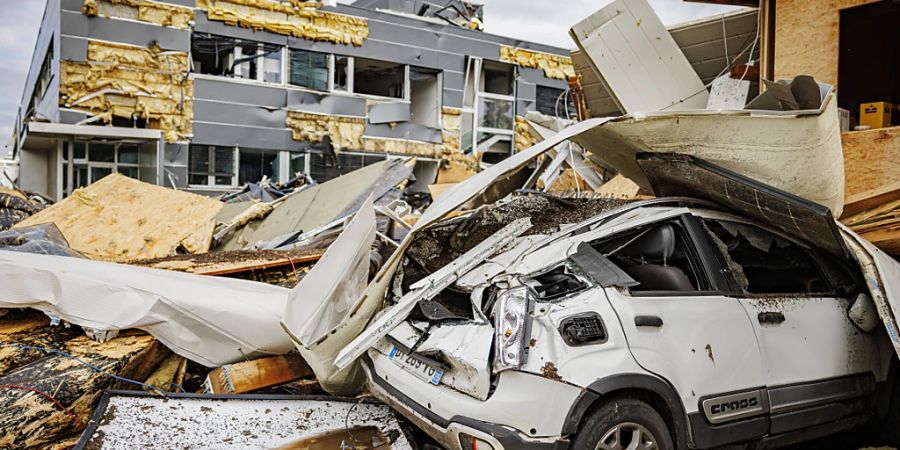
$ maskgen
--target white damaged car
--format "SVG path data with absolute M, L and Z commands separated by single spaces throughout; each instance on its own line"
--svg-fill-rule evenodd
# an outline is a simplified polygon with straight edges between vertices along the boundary
M 559 216 L 557 230 L 527 233 L 529 218 L 495 219 L 508 225 L 488 238 L 471 231 L 473 214 L 437 223 L 428 229 L 443 228 L 463 254 L 453 261 L 459 276 L 428 300 L 417 302 L 409 316 L 369 349 L 363 363 L 371 391 L 450 449 L 652 449 L 784 446 L 871 424 L 896 439 L 900 427 L 897 349 L 900 345 L 891 303 L 900 292 L 900 264 L 837 223 L 826 208 L 686 155 L 642 154 L 636 158 L 659 198 L 615 207 L 573 224 Z M 434 280 L 434 275 L 410 249 L 396 273 L 386 299 L 391 302 Z M 493 248 L 471 268 L 463 263 L 480 245 Z

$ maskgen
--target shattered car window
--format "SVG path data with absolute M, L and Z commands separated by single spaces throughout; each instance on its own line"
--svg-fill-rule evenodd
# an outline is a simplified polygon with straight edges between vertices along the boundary
M 723 255 L 740 286 L 748 294 L 807 294 L 833 292 L 833 288 L 827 277 L 807 250 L 801 246 L 760 228 L 734 222 L 714 220 L 706 220 L 705 223 L 718 247 L 725 250 Z
M 701 291 L 709 289 L 709 283 L 703 275 L 686 232 L 678 221 L 673 221 L 646 227 L 594 244 L 593 247 L 619 267 L 639 284 L 630 288 L 631 292 L 652 291 Z

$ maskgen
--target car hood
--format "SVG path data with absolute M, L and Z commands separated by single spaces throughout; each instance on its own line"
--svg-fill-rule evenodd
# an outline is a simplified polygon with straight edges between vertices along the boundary
M 690 155 L 655 153 L 637 153 L 636 160 L 655 194 L 660 197 L 675 196 L 689 196 L 714 202 L 723 208 L 757 220 L 779 229 L 789 235 L 842 258 L 850 256 L 829 208 L 739 174 Z

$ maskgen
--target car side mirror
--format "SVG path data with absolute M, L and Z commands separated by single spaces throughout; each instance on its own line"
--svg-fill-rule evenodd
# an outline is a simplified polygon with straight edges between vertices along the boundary
M 859 293 L 853 301 L 848 310 L 848 317 L 859 329 L 865 332 L 870 332 L 874 330 L 878 327 L 880 320 L 876 306 L 872 298 L 866 293 Z

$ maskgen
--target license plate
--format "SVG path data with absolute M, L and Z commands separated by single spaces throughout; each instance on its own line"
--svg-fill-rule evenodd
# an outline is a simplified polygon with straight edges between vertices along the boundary
M 434 385 L 438 385 L 444 373 L 441 369 L 432 366 L 414 355 L 409 354 L 394 346 L 389 353 L 389 357 L 395 364 L 408 371 L 417 377 L 425 381 Z

